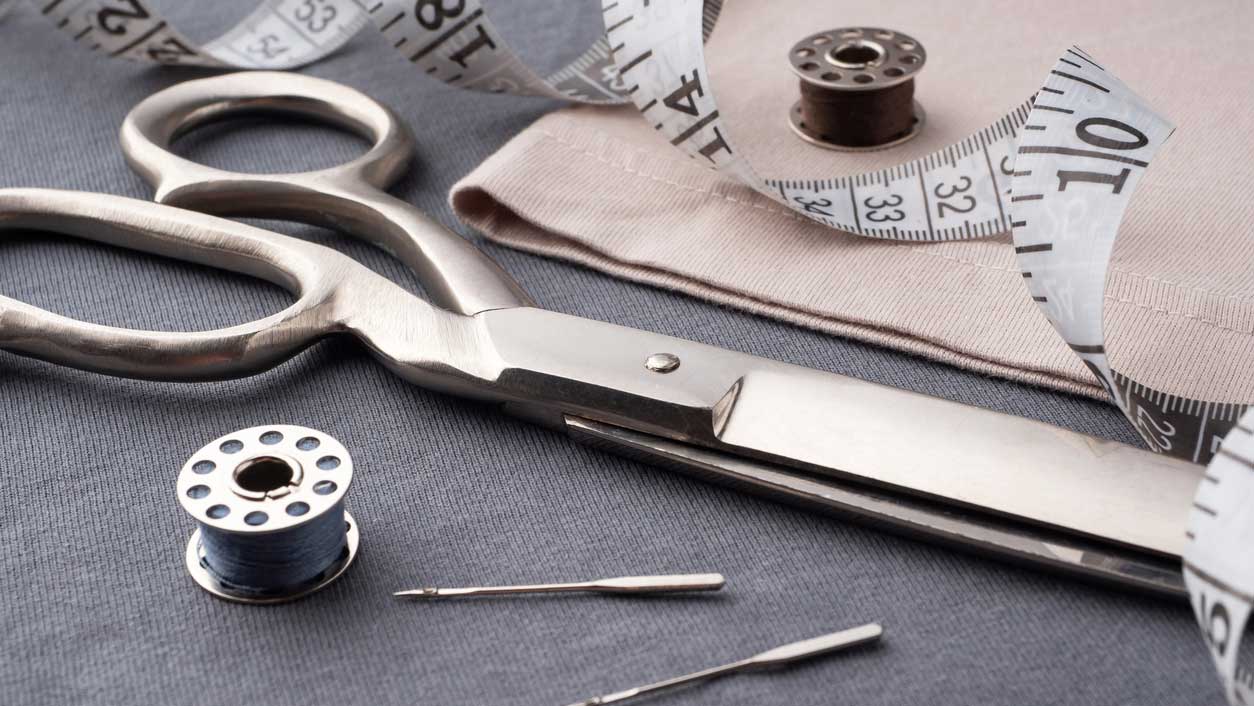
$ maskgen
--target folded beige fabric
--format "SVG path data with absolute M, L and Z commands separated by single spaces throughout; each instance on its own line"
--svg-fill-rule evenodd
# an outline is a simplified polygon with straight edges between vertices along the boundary
M 987 125 L 1034 92 L 1065 46 L 1079 44 L 1179 126 L 1140 186 L 1120 236 L 1106 292 L 1107 347 L 1115 369 L 1157 389 L 1215 401 L 1250 401 L 1254 395 L 1254 171 L 1254 2 L 1234 0 L 1193 3 L 1071 0 L 1028 4 L 987 0 L 832 2 L 729 2 L 707 49 L 715 92 L 739 148 L 766 177 L 830 177 L 883 168 L 930 153 Z M 625 278 L 690 293 L 719 303 L 1012 379 L 1094 396 L 1102 392 L 1031 301 L 1018 273 L 1008 238 L 934 245 L 874 241 L 830 230 L 792 214 L 778 204 L 676 152 L 630 109 L 567 108 L 541 119 L 454 187 L 452 201 L 459 216 L 494 240 L 523 250 L 573 261 Z M 915 94 L 929 114 L 923 136 L 903 146 L 873 154 L 834 153 L 808 146 L 792 135 L 784 117 L 799 91 L 785 61 L 787 49 L 798 39 L 820 29 L 849 25 L 885 26 L 915 35 L 930 53 Z

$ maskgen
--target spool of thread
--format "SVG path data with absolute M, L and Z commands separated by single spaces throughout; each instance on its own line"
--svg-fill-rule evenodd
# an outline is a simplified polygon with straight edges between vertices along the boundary
M 274 603 L 294 600 L 324 587 L 343 574 L 357 554 L 359 537 L 355 520 L 344 510 L 344 498 L 352 481 L 353 465 L 347 450 L 334 438 L 312 429 L 285 424 L 249 428 L 219 438 L 193 454 L 181 470 L 176 487 L 181 505 L 199 523 L 185 551 L 187 568 L 199 585 L 219 598 L 246 603 Z
M 789 119 L 794 131 L 807 142 L 829 149 L 852 151 L 881 149 L 902 143 L 918 135 L 925 120 L 924 110 L 914 99 L 914 78 L 926 61 L 926 52 L 920 43 L 908 35 L 880 28 L 854 27 L 816 33 L 795 44 L 789 54 L 794 73 L 799 77 L 801 98 L 791 109 Z

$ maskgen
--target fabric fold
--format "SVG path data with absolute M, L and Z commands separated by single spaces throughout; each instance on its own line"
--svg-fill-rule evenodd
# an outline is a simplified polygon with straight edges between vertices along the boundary
M 457 184 L 450 197 L 457 216 L 495 242 L 533 253 L 574 262 L 626 279 L 678 291 L 761 315 L 907 352 L 992 375 L 1101 399 L 1105 394 L 1035 306 L 1022 282 L 1008 238 L 931 244 L 875 241 L 824 228 L 669 148 L 631 108 L 570 107 L 543 117 Z M 808 147 L 789 133 L 780 108 L 796 98 L 793 80 L 755 66 L 755 57 L 776 55 L 815 26 L 815 18 L 790 19 L 760 28 L 750 8 L 729 4 L 708 49 L 714 88 L 739 146 L 767 175 L 843 175 L 881 168 L 922 156 L 978 130 L 1031 91 L 1061 47 L 1088 38 L 1090 50 L 1181 126 L 1138 192 L 1120 236 L 1105 296 L 1107 345 L 1116 369 L 1152 387 L 1206 400 L 1254 400 L 1254 376 L 1241 373 L 1254 358 L 1254 294 L 1247 276 L 1254 266 L 1248 223 L 1254 220 L 1254 207 L 1244 195 L 1254 178 L 1254 159 L 1234 160 L 1223 151 L 1254 151 L 1249 144 L 1232 145 L 1229 137 L 1254 126 L 1254 99 L 1249 90 L 1221 97 L 1196 82 L 1184 88 L 1164 65 L 1145 66 L 1142 47 L 1159 42 L 1179 56 L 1190 56 L 1189 35 L 1220 42 L 1254 12 L 1240 3 L 1221 3 L 1184 17 L 1168 3 L 1136 4 L 1141 21 L 1104 35 L 1093 31 L 1129 1 L 1095 7 L 1067 0 L 1074 14 L 1056 6 L 1023 10 L 1042 14 L 1043 36 L 1023 35 L 1032 18 L 1006 15 L 996 2 L 975 2 L 965 12 L 990 24 L 959 27 L 949 12 L 942 27 L 903 20 L 900 29 L 912 31 L 928 46 L 929 62 L 955 71 L 933 70 L 920 76 L 918 96 L 930 115 L 924 136 L 902 148 L 854 156 Z M 1198 183 L 1197 172 L 1220 165 L 1243 184 Z M 919 12 L 914 3 L 883 3 L 881 24 Z M 1226 194 L 1224 212 L 1201 207 L 1219 189 Z M 1254 69 L 1254 59 L 1225 55 L 1224 61 Z M 979 57 L 968 40 L 982 32 Z M 1207 101 L 1223 105 L 1221 116 L 1206 108 Z

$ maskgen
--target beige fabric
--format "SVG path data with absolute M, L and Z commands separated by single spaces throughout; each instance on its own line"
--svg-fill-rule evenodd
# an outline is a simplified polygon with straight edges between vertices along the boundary
M 1254 3 L 1238 0 L 1187 3 L 1073 0 L 1034 4 L 969 0 L 876 2 L 775 0 L 769 3 L 732 0 L 707 48 L 714 89 L 740 149 L 766 177 L 828 177 L 881 168 L 924 155 L 990 123 L 1033 92 L 1063 49 L 1073 43 L 1083 47 L 1179 126 L 1142 183 L 1118 241 L 1106 297 L 1107 346 L 1115 369 L 1157 389 L 1218 401 L 1254 400 L 1254 307 L 1254 116 Z M 569 108 L 544 117 L 457 185 L 451 198 L 459 216 L 494 240 L 520 249 L 579 262 L 621 277 L 678 290 L 747 310 L 1009 378 L 1096 396 L 1100 389 L 1028 298 L 1007 239 L 930 245 L 877 242 L 826 229 L 678 154 L 630 109 Z M 916 91 L 929 116 L 924 135 L 902 147 L 870 154 L 839 154 L 807 146 L 791 134 L 784 117 L 798 90 L 784 58 L 793 41 L 820 28 L 862 24 L 900 29 L 919 38 L 930 54 Z

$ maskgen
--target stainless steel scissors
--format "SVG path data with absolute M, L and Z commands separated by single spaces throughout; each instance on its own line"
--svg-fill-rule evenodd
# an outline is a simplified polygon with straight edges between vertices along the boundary
M 156 204 L 112 195 L 40 189 L 0 189 L 0 230 L 33 227 L 265 278 L 299 297 L 281 313 L 232 328 L 196 333 L 147 332 L 82 323 L 0 296 L 0 348 L 63 365 L 132 378 L 197 381 L 244 377 L 273 367 L 326 335 L 357 336 L 393 372 L 422 387 L 489 402 L 512 414 L 606 449 L 805 506 L 860 518 L 890 529 L 1025 562 L 1163 593 L 1183 595 L 1179 564 L 1190 503 L 1203 468 L 1033 421 L 840 376 L 538 308 L 508 275 L 470 243 L 384 191 L 406 170 L 413 150 L 412 136 L 391 111 L 356 90 L 325 80 L 285 73 L 241 73 L 181 83 L 141 102 L 124 121 L 120 142 L 130 165 L 154 187 Z M 232 173 L 192 162 L 168 151 L 172 139 L 198 125 L 250 111 L 293 113 L 331 123 L 371 139 L 374 147 L 356 160 L 327 170 L 278 175 Z M 244 216 L 287 219 L 341 230 L 380 245 L 417 272 L 430 299 L 424 301 L 335 250 L 222 218 Z

